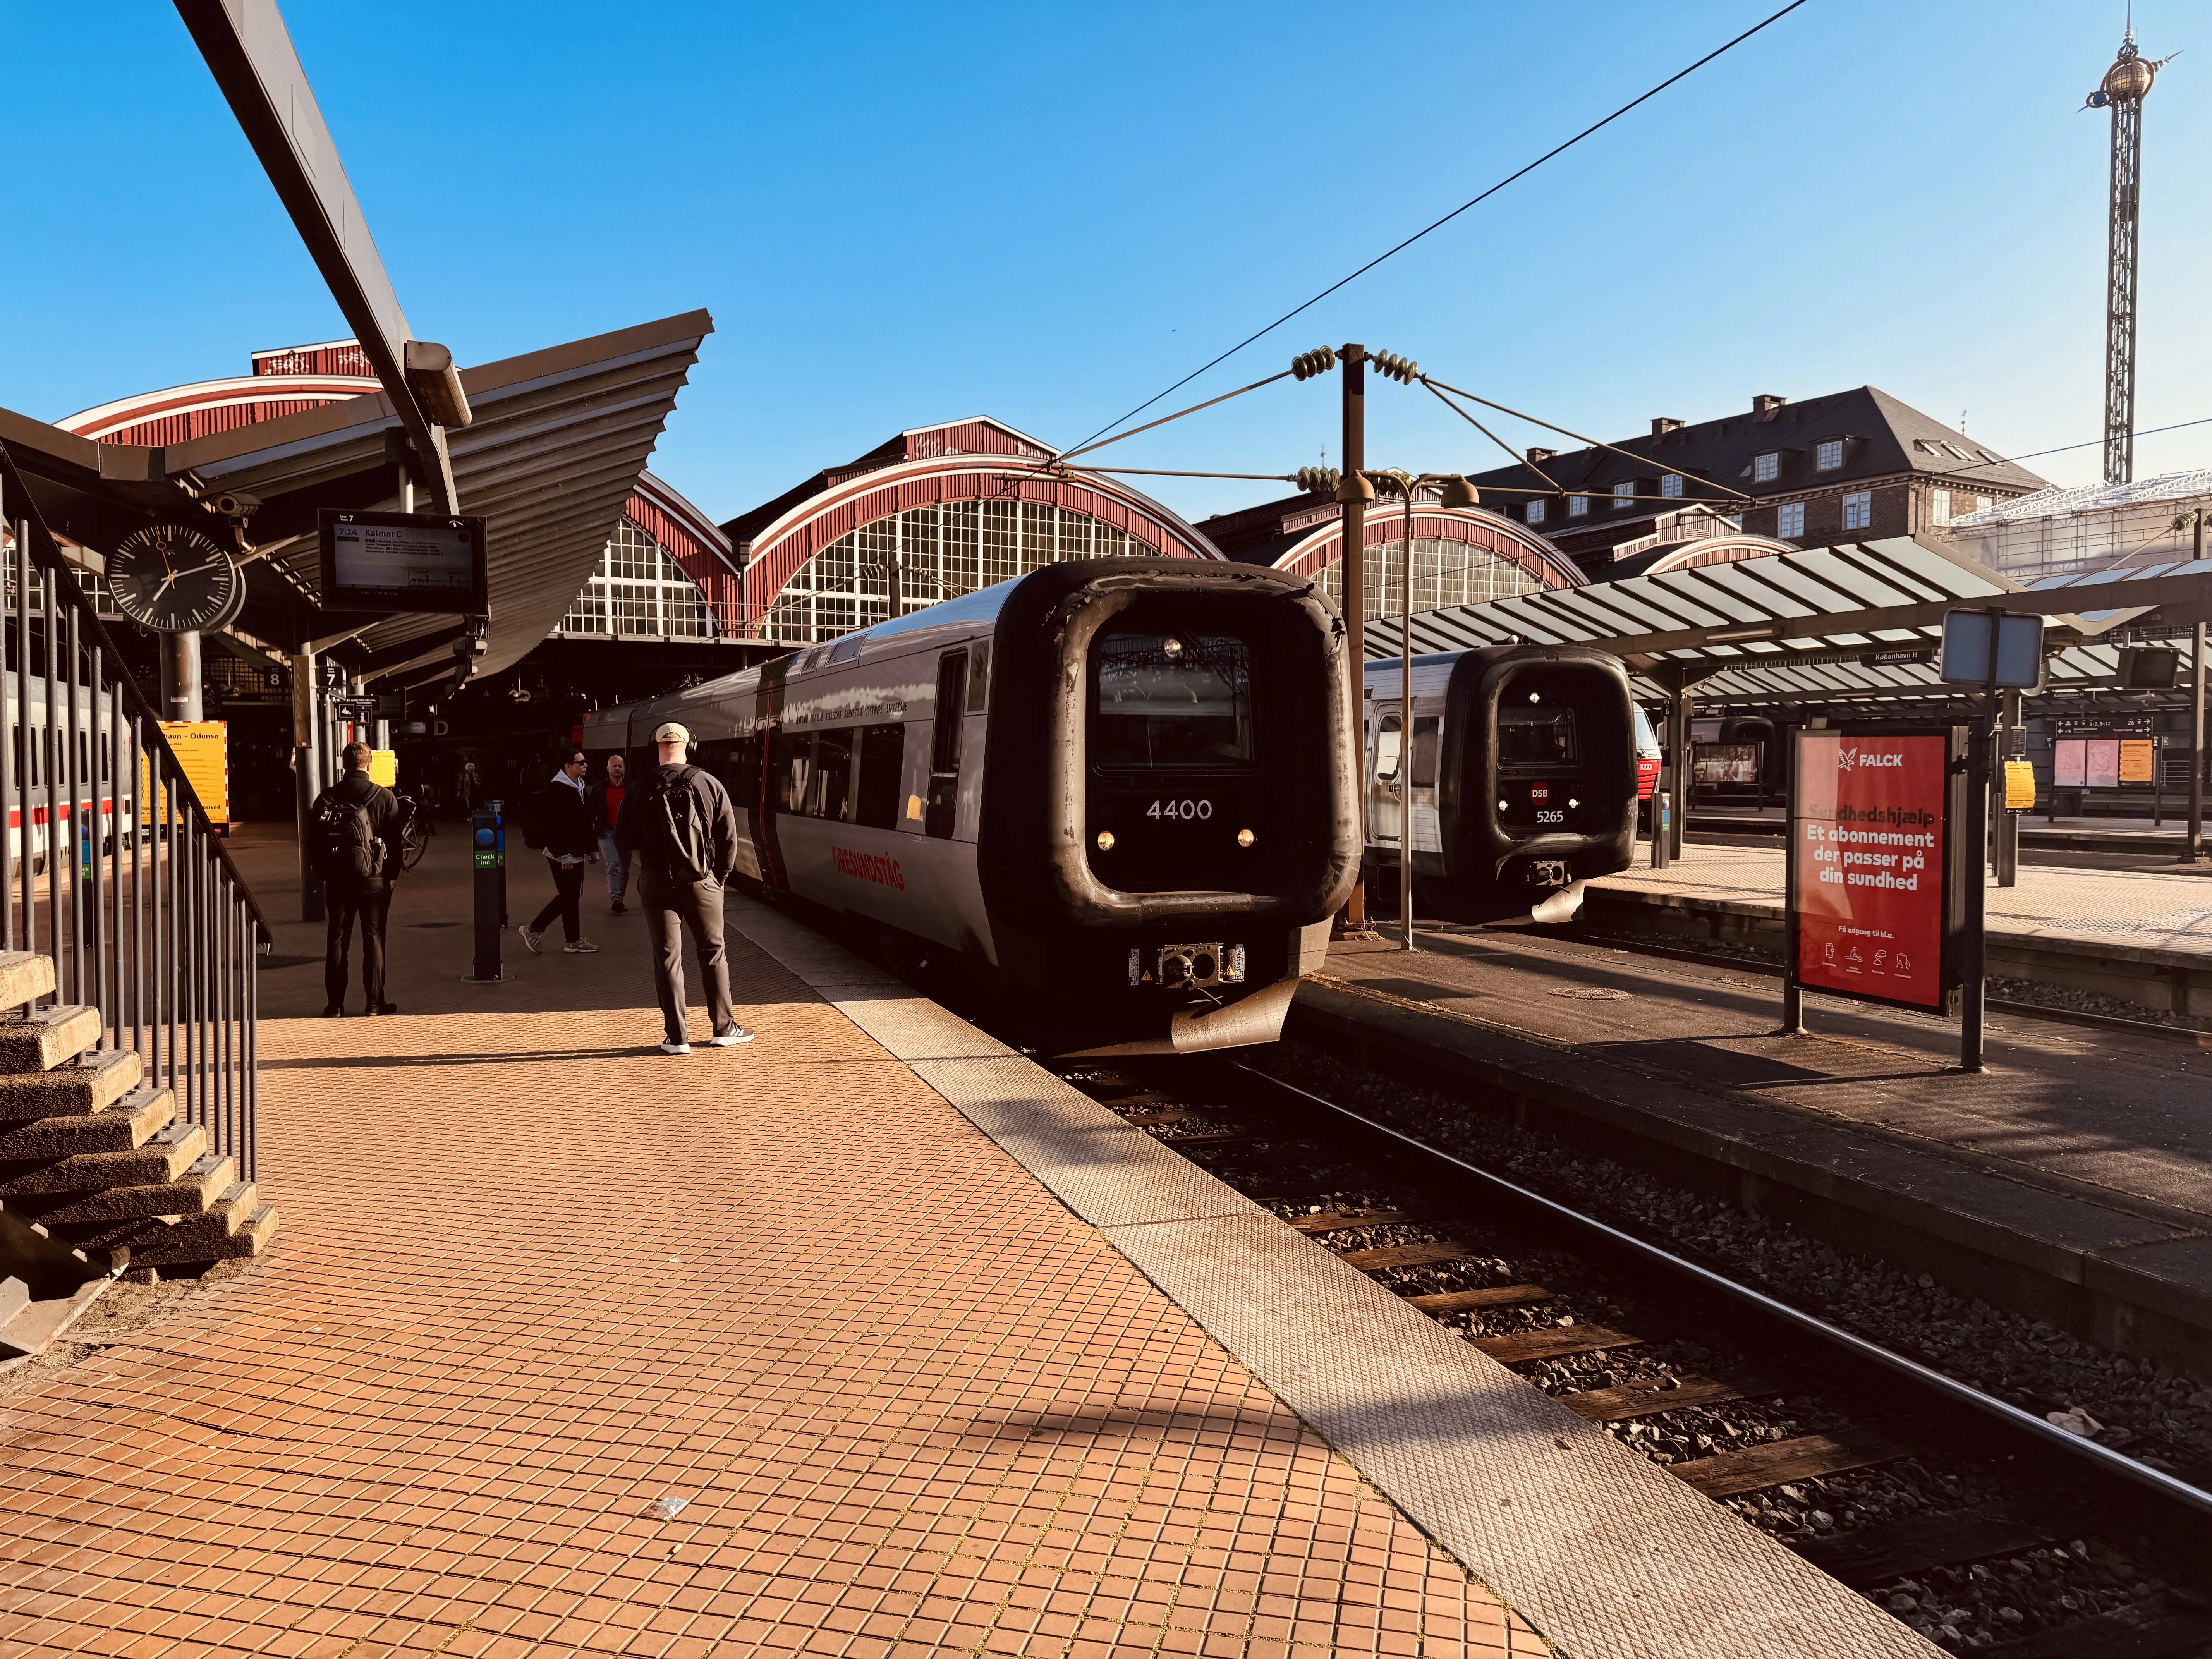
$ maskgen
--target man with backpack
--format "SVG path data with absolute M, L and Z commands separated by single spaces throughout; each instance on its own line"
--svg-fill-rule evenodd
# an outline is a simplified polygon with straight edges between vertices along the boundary
M 664 1054 L 690 1054 L 683 963 L 683 934 L 690 933 L 708 986 L 713 1047 L 733 1046 L 751 1041 L 754 1034 L 735 1019 L 724 946 L 724 885 L 736 868 L 738 821 L 728 794 L 718 779 L 685 762 L 690 733 L 681 723 L 665 722 L 654 733 L 659 763 L 653 775 L 626 791 L 614 836 L 618 848 L 633 855 L 640 899 L 654 954 L 654 985 L 665 1022 Z
M 349 937 L 358 923 L 366 1015 L 390 1015 L 398 1009 L 386 1000 L 386 936 L 393 881 L 398 874 L 403 811 L 396 797 L 369 777 L 372 750 L 366 744 L 349 743 L 342 752 L 343 779 L 315 799 L 307 826 L 312 866 L 327 888 L 327 918 L 325 1017 L 343 1017 L 349 974 Z

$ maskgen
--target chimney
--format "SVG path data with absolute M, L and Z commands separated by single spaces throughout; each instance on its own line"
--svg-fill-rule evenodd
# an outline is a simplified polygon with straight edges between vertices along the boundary
M 1525 451 L 1526 460 L 1532 465 L 1537 465 L 1552 458 L 1559 453 L 1555 449 L 1531 447 Z
M 1775 394 L 1758 394 L 1753 397 L 1752 411 L 1754 416 L 1765 416 L 1786 404 L 1786 398 Z
M 1651 422 L 1651 435 L 1656 437 L 1682 428 L 1686 423 L 1683 420 L 1674 417 L 1654 417 Z

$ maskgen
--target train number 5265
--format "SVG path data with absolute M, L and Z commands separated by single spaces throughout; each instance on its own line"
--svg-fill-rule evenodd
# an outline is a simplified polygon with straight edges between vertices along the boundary
M 1154 799 L 1146 815 L 1151 819 L 1189 820 L 1209 820 L 1213 813 L 1213 805 L 1209 799 Z

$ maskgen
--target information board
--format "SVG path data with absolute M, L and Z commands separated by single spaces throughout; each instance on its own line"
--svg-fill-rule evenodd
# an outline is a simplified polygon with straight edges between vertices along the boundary
M 2155 781 L 2155 738 L 2144 738 L 2119 739 L 2118 779 L 2121 783 L 2150 784 Z
M 160 726 L 177 755 L 187 782 L 210 821 L 221 833 L 228 834 L 227 726 L 223 721 L 162 722 Z M 147 826 L 161 821 L 168 806 L 149 781 L 150 757 L 142 757 L 139 781 L 140 821 Z
M 414 514 L 324 509 L 319 514 L 322 599 L 325 609 L 483 615 L 488 611 L 484 519 L 480 517 Z
M 1802 728 L 1796 733 L 1790 820 L 1790 905 L 1796 981 L 1823 991 L 1940 1011 L 1947 1008 L 1951 983 L 1945 945 L 1951 926 L 1950 846 L 1954 736 L 1945 730 L 1872 734 Z

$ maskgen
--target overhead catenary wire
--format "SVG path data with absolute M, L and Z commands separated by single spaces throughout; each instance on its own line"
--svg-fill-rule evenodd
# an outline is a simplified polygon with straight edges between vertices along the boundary
M 1435 383 L 1424 377 L 1422 383 L 1440 401 L 1488 437 L 1517 463 L 1526 465 L 1555 491 L 1561 489 L 1533 459 L 1514 450 L 1486 426 L 1451 400 Z
M 1155 428 L 1294 374 L 1297 369 L 1292 368 L 1221 395 L 1128 431 L 1094 442 L 1088 440 L 1082 445 L 1053 457 L 1056 463 L 1064 463 L 1077 456 Z
M 1275 319 L 1085 438 L 1071 453 L 1081 453 L 1102 436 L 1238 353 L 1405 250 L 1768 27 L 1808 1 L 1791 0 L 1779 9 L 1505 177 Z
M 1528 422 L 1574 439 L 1578 441 L 1644 465 L 1656 465 L 1650 456 L 1639 454 L 1595 440 L 1455 386 L 1423 375 L 1423 383 L 1449 392 Z M 1700 481 L 1743 502 L 1753 502 L 1759 499 L 1709 478 Z

